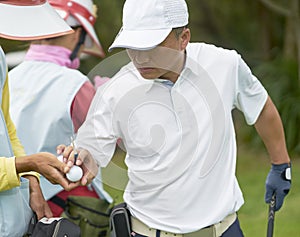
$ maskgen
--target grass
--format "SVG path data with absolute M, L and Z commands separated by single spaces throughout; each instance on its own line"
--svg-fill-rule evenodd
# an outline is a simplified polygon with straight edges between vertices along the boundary
M 237 168 L 237 175 L 239 183 L 244 195 L 245 203 L 239 211 L 239 217 L 242 229 L 246 237 L 255 237 L 266 236 L 267 229 L 268 205 L 264 203 L 265 185 L 265 180 L 270 168 L 270 164 L 267 158 L 268 156 L 260 152 L 246 151 L 244 150 L 239 153 Z M 300 210 L 299 206 L 300 202 L 300 182 L 299 178 L 300 174 L 300 159 L 292 159 L 292 187 L 290 192 L 286 198 L 283 207 L 275 214 L 274 237 L 288 237 L 286 236 L 300 237 L 300 227 L 299 223 L 300 217 Z
M 101 173 L 102 171 L 103 186 L 105 190 L 109 193 L 114 200 L 115 204 L 117 204 L 123 202 L 123 190 L 125 190 L 126 185 L 128 178 L 126 174 L 125 175 L 126 166 L 124 162 L 125 153 L 120 149 L 118 147 L 115 152 L 114 156 L 112 160 L 108 165 L 107 167 L 103 168 L 102 167 Z
M 267 155 L 262 152 L 253 151 L 239 147 L 237 166 L 237 175 L 239 183 L 244 195 L 245 203 L 238 213 L 241 226 L 244 233 L 245 237 L 261 237 L 266 236 L 267 229 L 268 205 L 264 203 L 265 185 L 265 180 L 270 168 L 270 163 Z M 300 218 L 300 164 L 300 158 L 292 160 L 292 188 L 285 200 L 283 207 L 276 213 L 275 218 L 274 237 L 285 237 L 289 236 L 296 237 L 300 237 L 300 226 L 299 222 Z M 114 198 L 117 204 L 122 201 L 122 191 L 114 188 L 108 185 L 104 185 L 106 189 Z M 115 176 L 113 182 L 118 182 L 116 175 L 111 175 L 113 169 L 109 168 L 102 171 L 104 182 L 105 184 L 105 179 L 111 182 L 112 176 Z M 125 167 L 122 159 L 125 154 L 117 150 L 116 154 L 114 158 L 114 163 L 123 168 Z M 122 182 L 126 181 L 126 178 L 122 177 Z

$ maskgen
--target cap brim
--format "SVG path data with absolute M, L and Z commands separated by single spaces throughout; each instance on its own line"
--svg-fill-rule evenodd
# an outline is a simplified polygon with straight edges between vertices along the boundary
M 74 14 L 78 21 L 79 21 L 86 31 L 89 37 L 87 37 L 87 39 L 85 43 L 85 47 L 84 52 L 90 54 L 97 56 L 104 57 L 105 57 L 105 54 L 103 49 L 98 38 L 93 26 L 88 22 L 85 18 L 78 14 Z
M 102 48 L 102 46 L 100 50 L 99 46 L 94 43 L 93 42 L 92 47 L 87 47 L 85 46 L 83 50 L 84 53 L 88 54 L 93 56 L 100 57 L 104 58 L 105 56 L 105 54 Z M 87 39 L 90 37 L 86 37 L 88 38 L 85 40 L 90 40 L 91 42 L 91 39 Z
M 110 46 L 108 52 L 112 51 L 112 49 L 117 48 L 126 48 L 138 50 L 146 50 L 151 49 L 155 47 L 165 40 L 166 38 L 172 30 L 172 29 L 147 30 L 129 30 L 121 29 L 121 30 L 115 39 L 112 45 Z
M 30 6 L 19 6 L 7 4 L 0 3 L 0 21 L 4 24 L 0 24 L 0 37 L 16 40 L 34 40 L 46 38 L 50 38 L 72 33 L 73 31 L 48 3 L 48 2 L 43 3 L 45 4 Z

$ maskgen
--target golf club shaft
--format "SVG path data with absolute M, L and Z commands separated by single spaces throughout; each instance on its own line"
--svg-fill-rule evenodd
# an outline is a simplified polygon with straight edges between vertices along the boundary
M 272 237 L 273 235 L 274 226 L 275 212 L 276 197 L 275 194 L 272 197 L 272 199 L 269 206 L 268 220 L 267 233 L 267 237 Z

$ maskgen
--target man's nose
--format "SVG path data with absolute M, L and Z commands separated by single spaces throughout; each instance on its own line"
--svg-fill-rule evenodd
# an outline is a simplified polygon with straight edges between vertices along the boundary
M 147 53 L 145 52 L 140 51 L 136 51 L 134 56 L 134 60 L 136 63 L 141 65 L 149 62 L 150 60 L 150 59 Z

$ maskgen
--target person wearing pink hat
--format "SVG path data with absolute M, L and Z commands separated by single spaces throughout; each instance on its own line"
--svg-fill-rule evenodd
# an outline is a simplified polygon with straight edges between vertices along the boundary
M 26 233 L 29 222 L 34 211 L 39 218 L 52 216 L 51 212 L 43 197 L 39 184 L 39 173 L 45 176 L 50 182 L 62 185 L 65 189 L 69 190 L 76 185 L 69 182 L 64 175 L 68 169 L 65 164 L 59 161 L 55 155 L 46 152 L 26 155 L 22 145 L 17 137 L 15 127 L 10 118 L 9 109 L 9 95 L 7 67 L 4 52 L 0 46 L 0 135 L 0 229 L 0 237 L 19 237 Z M 0 37 L 15 40 L 38 40 L 49 37 L 56 37 L 72 33 L 72 29 L 60 18 L 47 1 L 43 0 L 0 0 Z
M 275 212 L 280 209 L 291 186 L 291 164 L 286 146 L 283 126 L 278 112 L 267 92 L 242 58 L 235 50 L 226 49 L 202 42 L 190 42 L 191 36 L 188 8 L 185 0 L 126 0 L 123 9 L 123 26 L 109 49 L 125 48 L 131 62 L 126 65 L 108 82 L 95 95 L 86 120 L 79 130 L 76 139 L 79 155 L 78 163 L 94 160 L 99 166 L 104 167 L 110 162 L 118 139 L 121 138 L 126 150 L 125 162 L 128 168 L 128 181 L 124 194 L 124 201 L 131 216 L 126 216 L 127 211 L 119 207 L 113 216 L 113 226 L 117 236 L 153 237 L 168 236 L 193 237 L 244 237 L 237 213 L 245 202 L 236 175 L 236 162 L 237 158 L 236 137 L 232 111 L 238 108 L 243 114 L 248 125 L 254 125 L 270 156 L 271 166 L 266 182 L 265 202 L 270 203 L 272 196 L 276 196 Z M 69 153 L 70 164 L 72 165 L 73 153 Z M 118 233 L 120 229 L 127 232 Z
M 80 63 L 80 56 L 83 52 L 100 57 L 104 57 L 105 55 L 94 28 L 97 16 L 97 9 L 92 0 L 49 0 L 50 4 L 56 11 L 74 31 L 73 34 L 52 38 L 43 39 L 38 41 L 33 41 L 25 57 L 24 61 L 9 72 L 10 79 L 9 83 L 11 98 L 11 109 L 12 119 L 16 125 L 18 135 L 25 149 L 28 154 L 44 151 L 57 154 L 56 147 L 60 144 L 70 144 L 71 137 L 75 137 L 78 129 L 84 121 L 90 104 L 95 93 L 95 89 L 89 78 L 78 70 Z M 41 187 L 46 200 L 47 200 L 54 216 L 60 216 L 64 209 L 56 200 L 65 201 L 69 195 L 99 197 L 104 198 L 110 196 L 103 190 L 101 182 L 93 182 L 90 187 L 84 186 L 78 187 L 69 192 L 65 191 L 61 186 L 53 185 L 45 178 L 41 176 Z M 100 180 L 100 170 L 98 175 Z

